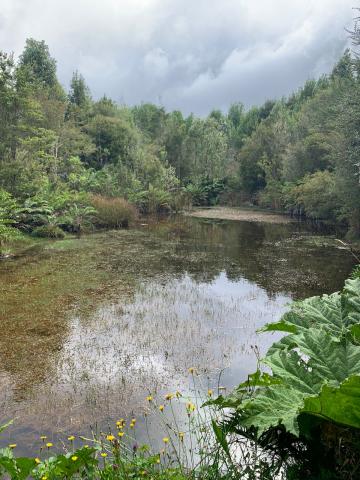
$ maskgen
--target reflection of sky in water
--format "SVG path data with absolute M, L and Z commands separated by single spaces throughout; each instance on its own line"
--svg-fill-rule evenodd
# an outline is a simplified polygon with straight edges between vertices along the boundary
M 71 333 L 60 358 L 56 378 L 55 393 L 58 385 L 73 385 L 74 390 L 69 389 L 69 395 L 74 398 L 73 416 L 78 417 L 92 410 L 86 421 L 92 424 L 106 414 L 107 418 L 116 418 L 143 409 L 145 396 L 150 392 L 163 396 L 165 391 L 186 390 L 188 378 L 187 369 L 192 365 L 201 373 L 205 388 L 216 387 L 218 373 L 224 368 L 220 385 L 231 388 L 256 367 L 256 360 L 250 346 L 257 344 L 262 352 L 275 339 L 267 335 L 256 335 L 255 330 L 266 322 L 278 319 L 290 297 L 280 295 L 270 299 L 264 290 L 252 283 L 242 279 L 236 282 L 228 280 L 223 271 L 215 280 L 209 283 L 197 283 L 186 274 L 182 279 L 159 283 L 154 280 L 140 285 L 133 301 L 124 308 L 115 304 L 102 308 L 84 321 L 80 318 L 73 318 Z M 98 405 L 93 405 L 96 397 Z M 82 372 L 79 376 L 73 372 Z M 108 398 L 102 396 L 105 391 Z M 157 430 L 156 424 L 151 430 Z
M 71 333 L 63 351 L 59 363 L 59 375 L 65 379 L 71 377 L 71 372 L 77 370 L 88 376 L 93 381 L 103 383 L 115 376 L 128 374 L 161 377 L 166 373 L 173 374 L 185 372 L 190 365 L 206 372 L 214 371 L 233 364 L 233 359 L 241 354 L 245 358 L 251 352 L 248 346 L 266 341 L 263 334 L 260 338 L 254 331 L 267 322 L 279 317 L 290 297 L 280 296 L 270 299 L 264 290 L 243 279 L 237 282 L 229 281 L 223 271 L 212 283 L 197 283 L 186 275 L 180 280 L 171 280 L 167 283 L 148 282 L 140 285 L 133 301 L 124 308 L 115 304 L 102 308 L 91 317 L 83 321 L 79 317 L 73 320 Z M 154 379 L 152 377 L 148 386 L 143 383 L 144 387 L 150 390 L 154 389 Z
M 186 392 L 189 387 L 188 367 L 193 366 L 200 372 L 203 389 L 216 387 L 217 383 L 230 388 L 237 384 L 256 368 L 256 358 L 251 347 L 256 344 L 263 355 L 276 337 L 270 334 L 256 334 L 256 330 L 266 323 L 279 319 L 291 299 L 325 291 L 333 291 L 348 273 L 352 265 L 344 253 L 326 248 L 301 249 L 301 245 L 289 242 L 292 232 L 290 227 L 259 226 L 242 223 L 207 224 L 187 220 L 184 225 L 163 224 L 159 233 L 144 232 L 142 236 L 132 238 L 132 231 L 81 240 L 81 250 L 36 257 L 5 273 L 7 285 L 21 285 L 16 295 L 9 289 L 9 304 L 4 303 L 0 313 L 7 334 L 0 339 L 0 357 L 7 360 L 0 369 L 0 407 L 3 413 L 0 420 L 17 417 L 15 424 L 9 431 L 10 438 L 29 445 L 40 433 L 61 434 L 84 432 L 97 421 L 102 428 L 120 416 L 128 417 L 142 412 L 148 392 L 160 395 L 178 388 Z M 84 312 L 79 308 L 86 299 L 88 305 Z M 69 302 L 65 311 L 58 309 L 65 301 Z M 151 426 L 151 433 L 154 437 L 158 426 Z M 123 256 L 124 251 L 131 251 L 130 259 Z M 332 262 L 324 263 L 331 255 Z

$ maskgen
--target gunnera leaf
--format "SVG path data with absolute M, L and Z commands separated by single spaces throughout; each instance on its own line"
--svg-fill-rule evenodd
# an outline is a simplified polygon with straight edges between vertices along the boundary
M 302 411 L 304 413 L 315 415 L 329 421 L 348 426 L 360 429 L 360 375 L 353 375 L 347 379 L 338 386 L 324 385 L 319 395 L 315 397 L 309 397 L 305 399 Z

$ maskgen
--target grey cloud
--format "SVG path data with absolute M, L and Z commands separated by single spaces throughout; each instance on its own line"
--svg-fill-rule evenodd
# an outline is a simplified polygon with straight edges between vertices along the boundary
M 213 108 L 227 109 L 233 101 L 242 101 L 247 105 L 262 103 L 266 98 L 282 97 L 299 86 L 308 78 L 328 71 L 346 46 L 347 40 L 344 26 L 351 25 L 353 0 L 252 0 L 196 0 L 76 0 L 0 0 L 0 34 L 1 48 L 19 54 L 27 37 L 32 36 L 46 41 L 57 60 L 59 78 L 67 87 L 73 70 L 78 69 L 85 77 L 95 98 L 105 93 L 118 101 L 134 104 L 143 101 L 162 102 L 167 109 L 180 109 L 186 113 L 206 114 Z

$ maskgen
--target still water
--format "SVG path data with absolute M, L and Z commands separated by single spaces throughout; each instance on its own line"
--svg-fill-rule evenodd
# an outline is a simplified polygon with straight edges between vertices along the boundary
M 267 322 L 278 320 L 292 300 L 339 290 L 354 265 L 352 256 L 334 241 L 313 232 L 300 224 L 275 224 L 210 220 L 180 217 L 127 230 L 108 232 L 41 244 L 12 259 L 0 262 L 0 425 L 11 418 L 15 422 L 0 438 L 0 447 L 14 441 L 18 443 L 18 453 L 33 453 L 39 445 L 39 436 L 46 434 L 49 440 L 56 442 L 70 434 L 87 434 L 90 428 L 105 429 L 120 417 L 137 417 L 138 438 L 144 435 L 142 416 L 148 393 L 160 396 L 178 389 L 186 393 L 189 385 L 188 367 L 197 368 L 200 388 L 234 387 L 256 368 L 255 344 L 262 355 L 276 338 L 270 334 L 257 334 L 256 330 Z M 157 427 L 150 425 L 151 435 L 162 436 Z

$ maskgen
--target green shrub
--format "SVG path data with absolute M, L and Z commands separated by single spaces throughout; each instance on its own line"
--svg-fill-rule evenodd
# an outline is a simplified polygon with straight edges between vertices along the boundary
M 203 177 L 195 183 L 189 183 L 184 189 L 185 192 L 191 195 L 193 205 L 198 206 L 212 206 L 218 204 L 220 197 L 226 190 L 226 183 L 225 179 L 220 179 L 218 180 L 207 177 Z
M 94 223 L 101 227 L 115 228 L 126 227 L 135 220 L 137 212 L 136 208 L 123 198 L 116 197 L 112 198 L 96 195 L 91 198 L 92 205 L 96 211 L 94 218 Z
M 57 225 L 60 225 L 63 230 L 80 235 L 84 229 L 88 229 L 92 227 L 95 214 L 97 213 L 95 209 L 91 206 L 75 204 L 68 205 L 64 213 L 57 218 L 56 221 Z
M 274 180 L 270 180 L 267 184 L 265 188 L 258 193 L 257 200 L 260 207 L 269 208 L 273 209 L 278 210 L 284 207 L 283 194 L 283 185 L 279 182 Z
M 172 200 L 172 197 L 170 193 L 160 188 L 154 187 L 151 184 L 148 189 L 131 194 L 131 198 L 134 202 L 139 210 L 145 214 L 168 213 L 172 210 L 170 204 Z
M 22 234 L 17 229 L 10 226 L 4 221 L 0 219 L 0 256 L 1 256 L 8 251 L 3 247 L 5 247 L 9 244 L 14 241 L 19 240 L 22 238 Z
M 313 174 L 306 175 L 294 189 L 294 195 L 297 201 L 297 204 L 303 208 L 306 214 L 306 216 L 315 219 L 330 219 L 335 220 L 338 212 L 340 210 L 341 204 L 336 194 L 336 179 L 334 173 L 326 170 L 324 171 L 319 171 Z
M 15 222 L 14 219 L 16 217 L 18 208 L 16 202 L 9 193 L 4 190 L 0 188 L 0 255 L 2 251 L 2 247 L 12 242 L 21 238 L 21 233 L 15 228 L 13 226 Z
M 62 229 L 55 225 L 44 225 L 42 226 L 37 227 L 32 231 L 32 235 L 37 236 L 35 237 L 50 238 L 61 239 L 65 237 L 65 233 Z
M 54 210 L 52 206 L 48 204 L 48 202 L 42 198 L 36 197 L 26 199 L 22 207 L 18 209 L 17 216 L 17 226 L 24 231 L 28 232 L 38 227 L 44 226 L 50 223 L 54 215 Z

